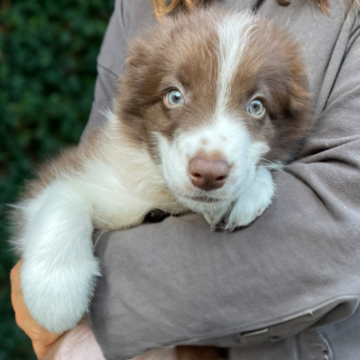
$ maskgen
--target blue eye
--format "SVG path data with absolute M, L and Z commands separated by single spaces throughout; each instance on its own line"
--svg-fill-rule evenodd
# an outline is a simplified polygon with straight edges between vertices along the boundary
M 175 89 L 168 92 L 165 97 L 165 105 L 168 105 L 168 107 L 172 108 L 180 106 L 184 103 L 184 99 L 180 91 Z
M 253 100 L 247 107 L 247 112 L 254 116 L 259 116 L 263 114 L 265 110 L 263 103 L 260 100 L 256 99 L 257 100 Z

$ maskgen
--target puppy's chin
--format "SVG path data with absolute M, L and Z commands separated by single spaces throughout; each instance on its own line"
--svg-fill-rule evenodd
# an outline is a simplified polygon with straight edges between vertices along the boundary
M 230 197 L 222 196 L 206 195 L 198 196 L 194 195 L 192 196 L 185 194 L 180 195 L 178 194 L 174 194 L 178 201 L 187 208 L 197 213 L 202 214 L 210 225 L 214 225 L 221 220 L 224 214 L 228 212 L 231 207 L 232 202 L 236 199 L 232 200 L 231 201 Z

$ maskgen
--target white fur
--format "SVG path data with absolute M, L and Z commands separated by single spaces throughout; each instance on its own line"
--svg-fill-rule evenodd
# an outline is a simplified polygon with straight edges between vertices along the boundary
M 212 228 L 218 223 L 231 208 L 236 215 L 229 217 L 226 228 L 235 227 L 234 220 L 239 219 L 237 226 L 246 225 L 257 217 L 261 213 L 259 208 L 264 209 L 270 204 L 274 189 L 273 184 L 268 181 L 263 185 L 268 187 L 266 192 L 261 192 L 264 199 L 258 203 L 259 207 L 246 204 L 251 198 L 246 192 L 256 193 L 255 187 L 257 174 L 262 174 L 266 171 L 257 172 L 257 165 L 262 155 L 266 153 L 269 149 L 266 144 L 254 141 L 248 131 L 240 114 L 231 112 L 227 109 L 231 94 L 231 82 L 235 72 L 239 67 L 246 51 L 251 32 L 253 28 L 254 16 L 248 12 L 230 14 L 216 25 L 219 39 L 218 48 L 218 56 L 219 76 L 217 86 L 217 101 L 215 110 L 212 116 L 204 122 L 203 127 L 182 132 L 176 132 L 173 139 L 168 140 L 159 133 L 153 135 L 157 138 L 162 165 L 163 175 L 169 188 L 177 199 L 186 207 L 196 212 L 202 213 Z M 231 172 L 226 181 L 224 186 L 219 189 L 208 191 L 201 190 L 193 185 L 187 173 L 189 159 L 194 157 L 201 151 L 207 153 L 220 152 L 224 155 L 223 159 L 227 161 L 231 168 Z M 202 197 L 210 199 L 211 203 L 191 200 L 191 197 Z M 242 206 L 231 206 L 235 202 L 244 204 Z M 202 140 L 207 141 L 204 146 Z
M 160 134 L 156 133 L 158 140 L 164 178 L 169 188 L 177 199 L 186 207 L 196 212 L 202 213 L 213 228 L 229 209 L 234 201 L 240 197 L 244 188 L 248 188 L 252 183 L 255 176 L 257 164 L 261 156 L 268 151 L 268 147 L 262 143 L 252 141 L 251 137 L 239 120 L 228 115 L 218 119 L 198 130 L 178 133 L 173 141 L 168 140 Z M 228 162 L 232 169 L 223 187 L 219 189 L 208 191 L 201 190 L 193 185 L 187 173 L 188 161 L 200 150 L 204 150 L 209 153 L 219 150 L 224 154 L 224 159 Z M 195 201 L 190 197 L 204 197 L 214 200 L 210 203 Z M 200 145 L 203 138 L 209 141 L 206 145 Z M 223 137 L 228 139 L 224 145 Z
M 120 141 L 107 135 L 115 133 L 108 128 L 104 133 L 104 152 L 83 162 L 83 169 L 80 173 L 68 172 L 59 173 L 57 179 L 44 189 L 37 198 L 20 203 L 16 206 L 22 209 L 26 222 L 23 238 L 18 240 L 25 262 L 22 268 L 21 281 L 25 301 L 33 317 L 42 325 L 51 331 L 59 333 L 75 326 L 87 309 L 94 285 L 95 277 L 100 275 L 97 262 L 93 255 L 92 236 L 93 228 L 106 229 L 126 228 L 138 224 L 151 209 L 158 208 L 168 211 L 181 210 L 181 207 L 174 207 L 175 202 L 168 191 L 159 170 L 144 150 L 137 150 L 127 145 L 125 138 Z M 109 122 L 109 126 L 117 125 Z
M 249 224 L 262 214 L 266 208 L 270 205 L 275 189 L 272 176 L 269 170 L 264 167 L 259 167 L 256 172 L 254 179 L 248 187 L 244 188 L 241 194 L 235 202 L 231 211 L 225 222 L 225 229 L 230 231 L 239 226 L 245 226 Z
M 21 270 L 21 284 L 25 302 L 33 317 L 42 325 L 51 331 L 61 332 L 75 326 L 86 310 L 92 291 L 94 277 L 99 275 L 98 264 L 92 253 L 92 247 L 91 238 L 93 229 L 91 221 L 91 206 L 82 199 L 75 190 L 60 181 L 56 181 L 45 189 L 40 198 L 43 202 L 42 206 L 27 224 L 25 232 L 25 240 L 23 246 L 23 257 L 25 261 Z M 37 206 L 37 199 L 30 202 L 25 211 Z
M 245 55 L 251 32 L 253 28 L 254 16 L 251 12 L 242 12 L 240 13 L 234 13 L 230 14 L 220 22 L 217 25 L 217 31 L 219 39 L 218 52 L 219 74 L 218 85 L 217 109 L 220 114 L 226 111 L 226 106 L 231 95 L 231 90 L 230 86 L 234 73 L 241 64 L 241 62 Z

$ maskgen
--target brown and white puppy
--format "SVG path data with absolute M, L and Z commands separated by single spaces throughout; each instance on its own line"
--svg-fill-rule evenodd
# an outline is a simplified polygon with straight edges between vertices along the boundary
M 24 260 L 21 276 L 24 299 L 33 317 L 50 331 L 61 332 L 74 327 L 87 310 L 99 268 L 97 260 L 93 255 L 91 238 L 93 229 L 121 229 L 140 224 L 151 209 L 159 209 L 173 214 L 191 211 L 203 214 L 212 229 L 221 221 L 225 229 L 248 225 L 268 207 L 274 194 L 274 186 L 271 170 L 292 159 L 309 127 L 310 117 L 310 98 L 305 79 L 305 69 L 299 55 L 299 48 L 286 35 L 264 20 L 248 12 L 231 13 L 206 9 L 165 19 L 161 24 L 133 41 L 112 111 L 107 112 L 108 123 L 93 133 L 78 147 L 68 150 L 41 170 L 37 180 L 31 182 L 27 193 L 22 201 L 17 204 L 14 216 L 17 220 L 19 231 L 15 241 Z

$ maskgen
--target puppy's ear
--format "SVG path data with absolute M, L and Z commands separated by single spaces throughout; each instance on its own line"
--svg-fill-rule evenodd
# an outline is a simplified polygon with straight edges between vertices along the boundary
M 152 57 L 153 53 L 153 49 L 149 46 L 149 42 L 143 40 L 143 39 L 139 38 L 135 38 L 130 44 L 130 49 L 128 53 L 127 57 L 125 61 L 125 68 L 134 67 L 136 68 L 145 65 L 149 62 L 149 58 Z
M 153 63 L 166 48 L 167 43 L 171 37 L 171 33 L 176 25 L 176 21 L 166 18 L 162 18 L 160 22 L 155 26 L 144 30 L 130 42 L 127 57 L 125 63 L 125 67 L 137 67 Z
M 303 62 L 301 52 L 300 45 L 295 42 L 289 46 L 288 58 L 289 68 L 287 76 L 289 103 L 289 110 L 293 115 L 295 117 L 305 118 L 304 121 L 307 125 L 303 124 L 302 126 L 309 126 L 309 117 L 311 117 L 312 111 L 311 94 L 309 90 L 309 85 L 307 77 L 308 71 Z
M 288 101 L 287 105 L 284 110 L 284 115 L 285 121 L 283 125 L 283 133 L 282 131 L 283 145 L 285 146 L 292 143 L 297 144 L 296 140 L 305 138 L 309 134 L 311 126 L 311 122 L 313 114 L 313 110 L 312 97 L 309 89 L 309 85 L 307 77 L 308 71 L 303 62 L 302 59 L 300 47 L 297 43 L 293 43 L 289 48 L 288 59 L 290 65 L 288 71 L 287 77 Z
M 273 63 L 272 73 L 276 78 L 273 82 L 278 84 L 273 95 L 276 100 L 276 115 L 272 120 L 276 130 L 276 135 L 269 158 L 280 159 L 286 162 L 293 160 L 300 148 L 301 142 L 310 132 L 313 109 L 311 95 L 307 78 L 308 72 L 304 62 L 300 45 L 286 34 L 282 31 L 266 23 L 268 28 L 270 37 L 273 39 L 272 44 L 276 50 L 271 52 L 269 56 L 269 63 Z

